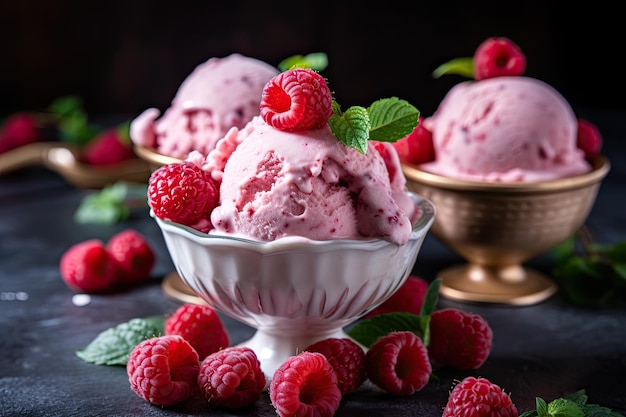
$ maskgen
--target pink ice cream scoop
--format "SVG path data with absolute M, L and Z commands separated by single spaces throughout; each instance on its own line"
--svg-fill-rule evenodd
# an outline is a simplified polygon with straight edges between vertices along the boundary
M 181 84 L 170 106 L 159 119 L 160 111 L 155 108 L 148 108 L 131 122 L 130 135 L 135 144 L 150 147 L 162 154 L 183 159 L 194 149 L 206 154 L 213 148 L 216 142 L 233 126 L 241 128 L 255 116 L 259 114 L 259 106 L 264 85 L 278 73 L 278 69 L 262 61 L 235 53 L 223 58 L 214 57 L 196 67 Z
M 296 132 L 288 132 L 274 129 L 258 117 L 242 130 L 232 129 L 207 157 L 204 167 L 220 180 L 220 205 L 212 211 L 211 220 L 217 232 L 242 235 L 264 241 L 269 241 L 288 236 L 299 236 L 315 240 L 381 238 L 400 244 L 406 243 L 411 232 L 414 207 L 407 193 L 404 177 L 390 178 L 390 172 L 401 173 L 398 157 L 384 159 L 370 142 L 366 155 L 345 146 L 335 137 L 327 125 L 319 129 Z M 392 155 L 396 152 L 390 144 L 385 145 Z M 387 164 L 396 164 L 391 171 Z
M 585 155 L 577 146 L 577 118 L 566 99 L 552 87 L 537 79 L 520 76 L 504 76 L 477 81 L 468 81 L 456 85 L 449 91 L 434 114 L 423 122 L 425 127 L 433 133 L 436 161 L 421 165 L 421 169 L 445 176 L 469 180 L 509 182 L 525 182 L 557 179 L 581 174 L 590 171 L 591 167 L 585 159 Z

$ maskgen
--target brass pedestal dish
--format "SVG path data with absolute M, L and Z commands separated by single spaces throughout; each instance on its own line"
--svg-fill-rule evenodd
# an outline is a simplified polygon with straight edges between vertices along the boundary
M 610 163 L 605 157 L 599 156 L 593 162 L 593 170 L 585 174 L 569 178 L 531 183 L 490 183 L 460 180 L 441 176 L 420 170 L 417 166 L 403 164 L 403 171 L 406 177 L 409 190 L 424 196 L 435 204 L 438 213 L 430 232 L 441 242 L 467 260 L 466 264 L 449 267 L 438 273 L 442 280 L 441 293 L 445 297 L 461 301 L 524 305 L 534 304 L 544 300 L 556 292 L 557 288 L 553 281 L 539 272 L 523 266 L 524 262 L 551 249 L 574 234 L 584 223 L 593 205 L 602 180 L 610 170 Z

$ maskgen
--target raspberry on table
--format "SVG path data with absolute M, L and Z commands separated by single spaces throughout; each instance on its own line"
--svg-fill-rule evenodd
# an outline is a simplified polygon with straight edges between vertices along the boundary
M 173 405 L 190 398 L 197 388 L 197 377 L 200 364 L 197 352 L 193 348 L 183 337 L 176 335 L 166 335 L 145 340 L 137 345 L 131 352 L 127 365 L 127 372 L 132 390 L 140 397 L 152 404 L 165 407 Z
M 366 353 L 365 362 L 367 375 L 371 382 L 383 390 L 398 396 L 406 396 L 420 390 L 427 384 L 432 373 L 432 367 L 429 360 L 427 348 L 415 333 L 408 331 L 396 331 L 381 337 L 374 342 Z
M 150 274 L 155 263 L 156 259 L 154 251 L 145 237 L 140 233 L 133 229 L 125 229 L 112 236 L 107 242 L 106 247 L 116 261 L 120 274 L 120 281 L 124 284 L 137 284 L 145 282 L 150 278 Z
M 219 190 L 217 184 L 210 174 L 194 163 L 186 161 L 161 166 L 151 174 L 148 185 L 148 204 L 157 218 L 175 222 L 200 229 L 206 225 L 202 222 L 209 222 L 210 213 L 217 205 L 219 201 Z
M 309 68 L 295 68 L 281 73 L 270 80 L 263 89 L 260 107 L 260 115 L 267 124 L 277 129 L 287 131 L 297 131 L 315 129 L 322 127 L 332 114 L 332 94 L 324 78 L 320 74 Z
M 377 315 L 394 312 L 403 312 L 420 315 L 425 296 L 429 286 L 428 282 L 421 278 L 413 275 L 410 275 L 402 286 L 388 299 L 383 303 L 365 315 L 364 318 L 370 318 Z
M 270 399 L 279 417 L 306 416 L 332 417 L 339 407 L 342 396 L 338 386 L 336 373 L 324 355 L 317 352 L 304 351 L 299 354 L 289 358 L 275 371 L 270 384 Z
M 343 396 L 349 394 L 361 385 L 367 378 L 365 371 L 365 352 L 361 346 L 351 339 L 347 338 L 328 338 L 312 344 L 304 349 L 306 351 L 322 353 L 327 359 L 337 374 L 338 386 Z
M 434 311 L 431 315 L 430 324 L 430 341 L 428 349 L 431 360 L 436 364 L 460 370 L 477 369 L 485 362 L 489 355 L 492 347 L 493 332 L 487 321 L 482 316 L 453 308 L 448 308 Z
M 265 388 L 267 383 L 265 375 L 261 369 L 260 362 L 252 349 L 245 347 L 229 347 L 209 355 L 201 362 L 197 380 L 198 386 L 204 397 L 208 400 L 209 404 L 232 409 L 243 408 L 256 402 Z
M 119 278 L 119 272 L 116 261 L 113 256 L 106 248 L 104 242 L 98 239 L 88 239 L 88 240 L 75 244 L 65 251 L 61 258 L 59 267 L 61 276 L 65 283 L 73 290 L 77 292 L 94 293 L 110 291 Z
M 228 333 L 219 316 L 214 309 L 207 305 L 193 304 L 183 304 L 170 316 L 165 320 L 164 327 L 164 331 L 166 335 L 179 335 L 186 339 L 194 348 L 198 354 L 200 360 L 202 360 L 208 355 L 229 346 L 230 342 Z
M 442 416 L 443 417 L 518 417 L 518 412 L 509 395 L 504 392 L 498 385 L 494 384 L 486 378 L 478 378 L 470 376 L 464 379 L 454 386 L 450 394 Z
M 504 76 L 519 76 L 525 73 L 526 67 L 526 58 L 519 46 L 507 38 L 501 37 L 491 37 L 484 40 L 477 48 L 473 56 L 474 76 L 475 80 L 480 80 Z

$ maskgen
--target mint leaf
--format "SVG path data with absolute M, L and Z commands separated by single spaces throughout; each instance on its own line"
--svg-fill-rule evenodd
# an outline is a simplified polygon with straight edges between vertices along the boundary
M 372 317 L 358 322 L 346 332 L 347 334 L 361 344 L 368 347 L 379 338 L 395 331 L 412 331 L 423 340 L 424 335 L 428 327 L 430 316 L 419 316 L 414 314 L 401 312 L 393 312 L 377 315 Z
M 328 59 L 327 54 L 319 52 L 321 53 L 312 53 L 305 55 L 295 55 L 287 58 L 280 62 L 278 66 L 278 69 L 283 72 L 294 68 L 310 68 L 316 71 L 322 71 L 328 67 Z
M 548 415 L 551 417 L 584 417 L 585 414 L 580 406 L 574 402 L 564 398 L 560 398 L 552 401 L 548 404 Z
M 555 260 L 555 264 L 552 274 L 567 301 L 577 305 L 601 307 L 612 299 L 626 299 L 626 242 L 621 242 L 614 244 L 600 244 L 592 241 L 588 231 L 583 227 L 575 235 L 558 245 L 551 253 Z
M 463 76 L 474 80 L 473 57 L 462 57 L 453 59 L 441 65 L 435 69 L 432 74 L 433 78 L 438 78 L 444 75 L 454 74 Z
M 430 339 L 430 320 L 431 314 L 435 311 L 438 300 L 439 291 L 441 279 L 437 278 L 430 283 L 423 302 L 420 315 L 417 315 L 405 312 L 396 312 L 381 314 L 358 322 L 347 331 L 348 335 L 363 345 L 368 347 L 379 338 L 393 331 L 411 331 L 420 337 L 425 345 L 428 346 Z
M 527 411 L 520 414 L 519 417 L 624 417 L 623 415 L 614 411 L 609 408 L 600 406 L 595 404 L 587 404 L 588 399 L 584 389 L 580 390 L 556 399 L 547 404 L 546 401 L 539 397 L 536 397 L 536 409 Z
M 441 284 L 441 278 L 437 278 L 432 281 L 429 285 L 422 305 L 420 313 L 422 316 L 427 315 L 431 315 L 436 309 L 439 297 L 439 293 Z
M 120 324 L 114 328 L 110 328 L 100 333 L 85 349 L 77 350 L 76 355 L 85 361 L 99 365 L 107 365 L 112 366 L 116 365 L 125 366 L 127 363 L 133 348 L 143 341 L 158 336 L 163 332 L 156 325 L 154 320 L 150 320 L 135 318 L 126 323 Z
M 74 219 L 77 223 L 84 224 L 89 223 L 111 225 L 127 219 L 130 215 L 130 206 L 147 206 L 147 185 L 143 184 L 133 184 L 125 182 L 118 182 L 110 186 L 105 187 L 100 191 L 90 194 L 83 198 L 74 215 Z
M 62 118 L 70 116 L 75 113 L 82 111 L 82 101 L 80 97 L 72 95 L 70 96 L 66 96 L 60 97 L 56 99 L 49 105 L 47 110 L 58 118 Z
M 370 140 L 382 142 L 394 142 L 405 137 L 413 131 L 417 125 L 420 113 L 415 107 L 408 102 L 395 97 L 381 99 L 372 103 L 368 109 L 370 125 Z
M 365 155 L 367 149 L 367 143 L 370 133 L 370 121 L 368 112 L 365 108 L 357 106 L 352 106 L 347 111 L 340 115 L 333 113 L 329 118 L 328 123 L 333 133 L 337 138 L 341 142 L 348 147 L 354 148 Z

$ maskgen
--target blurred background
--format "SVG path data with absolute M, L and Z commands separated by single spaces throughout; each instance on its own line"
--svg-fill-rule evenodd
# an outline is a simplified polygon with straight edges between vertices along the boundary
M 434 80 L 431 73 L 439 64 L 456 57 L 471 56 L 481 41 L 490 36 L 507 36 L 521 47 L 527 58 L 527 75 L 541 79 L 556 87 L 576 109 L 593 108 L 623 109 L 624 82 L 621 72 L 625 37 L 620 14 L 596 0 L 580 8 L 549 1 L 506 2 L 502 1 L 463 2 L 445 1 L 414 1 L 408 6 L 390 1 L 371 4 L 334 1 L 189 1 L 110 0 L 105 2 L 72 0 L 1 0 L 0 8 L 0 118 L 15 111 L 45 108 L 56 97 L 72 94 L 80 95 L 89 114 L 113 114 L 134 117 L 147 107 L 167 108 L 179 85 L 195 66 L 214 56 L 223 56 L 236 52 L 263 60 L 275 66 L 290 55 L 323 52 L 328 54 L 329 66 L 324 73 L 342 106 L 367 105 L 377 98 L 396 96 L 409 100 L 425 115 L 431 114 L 448 89 L 463 78 L 454 75 Z

